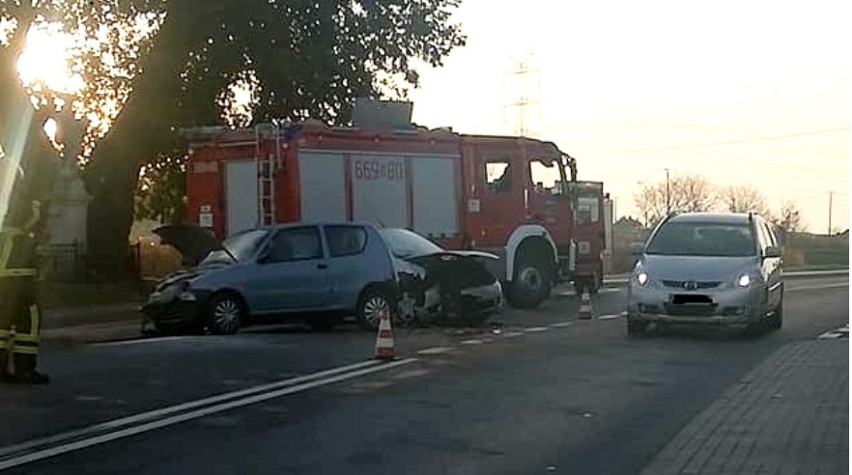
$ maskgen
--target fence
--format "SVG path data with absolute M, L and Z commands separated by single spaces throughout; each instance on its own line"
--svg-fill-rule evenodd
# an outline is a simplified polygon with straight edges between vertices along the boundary
M 41 260 L 41 272 L 46 280 L 63 283 L 81 282 L 95 279 L 95 275 L 89 262 L 85 245 L 77 243 L 43 246 L 38 250 Z M 153 279 L 162 277 L 180 268 L 181 264 L 180 254 L 170 246 L 162 245 L 154 241 L 145 241 L 141 240 L 137 243 L 129 245 L 127 253 L 127 264 L 131 274 L 140 279 Z

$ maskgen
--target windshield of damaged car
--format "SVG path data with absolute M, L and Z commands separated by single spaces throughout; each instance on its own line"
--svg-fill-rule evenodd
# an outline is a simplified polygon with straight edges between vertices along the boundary
M 250 257 L 268 234 L 268 230 L 251 230 L 236 234 L 225 240 L 222 244 L 224 248 L 231 253 L 236 260 L 241 262 Z M 202 261 L 201 265 L 213 263 L 233 262 L 231 256 L 224 250 L 214 250 Z
M 662 226 L 647 247 L 646 254 L 730 257 L 741 257 L 752 256 L 756 254 L 755 240 L 749 225 L 745 223 L 741 224 L 698 222 L 671 222 Z
M 443 252 L 443 249 L 422 236 L 407 230 L 401 229 L 382 229 L 380 232 L 390 248 L 393 255 L 399 258 L 405 258 L 426 255 Z

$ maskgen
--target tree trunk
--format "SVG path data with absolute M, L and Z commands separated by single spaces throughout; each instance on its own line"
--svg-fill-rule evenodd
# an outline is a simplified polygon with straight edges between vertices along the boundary
M 171 143 L 174 112 L 179 106 L 175 103 L 180 93 L 180 58 L 186 58 L 172 51 L 163 51 L 175 29 L 174 22 L 167 19 L 162 26 L 155 46 L 142 65 L 143 73 L 134 80 L 134 89 L 108 134 L 97 144 L 91 161 L 84 170 L 83 178 L 91 198 L 87 214 L 87 255 L 92 272 L 101 277 L 131 277 L 133 269 L 128 237 L 133 223 L 134 196 L 143 159 L 154 155 L 167 143 Z
M 92 270 L 103 276 L 122 277 L 130 277 L 132 270 L 129 261 L 129 249 L 128 236 L 133 222 L 133 198 L 141 157 L 133 153 L 131 148 L 122 147 L 120 137 L 113 135 L 99 145 L 99 160 L 91 164 L 84 175 L 88 190 L 92 198 L 88 207 L 87 218 L 87 253 Z

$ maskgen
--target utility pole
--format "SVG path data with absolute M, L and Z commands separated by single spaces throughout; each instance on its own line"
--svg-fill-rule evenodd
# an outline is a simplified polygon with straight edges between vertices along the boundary
M 832 218 L 833 196 L 833 191 L 829 191 L 829 206 L 828 227 L 828 236 L 831 236 L 832 232 Z
M 540 88 L 540 78 L 539 71 L 531 69 L 529 63 L 529 58 L 521 61 L 517 61 L 517 69 L 507 74 L 506 77 L 516 77 L 518 82 L 518 95 L 516 101 L 508 104 L 506 107 L 517 108 L 519 111 L 516 126 L 516 132 L 519 136 L 524 137 L 528 136 L 530 132 L 527 117 L 527 107 L 539 105 L 539 102 L 530 98 L 527 92 L 526 84 L 527 76 L 532 75 L 537 78 L 536 86 Z
M 665 169 L 666 175 L 666 203 L 667 215 L 671 214 L 671 210 L 670 189 L 670 180 L 669 169 L 667 168 Z

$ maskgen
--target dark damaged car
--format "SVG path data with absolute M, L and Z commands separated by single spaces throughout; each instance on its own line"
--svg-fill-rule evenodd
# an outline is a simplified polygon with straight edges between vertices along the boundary
M 464 251 L 446 251 L 415 233 L 398 229 L 378 229 L 369 224 L 347 223 L 312 224 L 294 223 L 252 229 L 240 232 L 220 243 L 207 229 L 189 225 L 162 227 L 155 231 L 163 242 L 181 251 L 187 268 L 168 276 L 158 284 L 141 310 L 157 332 L 206 331 L 216 334 L 231 334 L 250 324 L 302 321 L 317 329 L 328 328 L 353 316 L 364 327 L 377 328 L 382 311 L 390 311 L 397 323 L 438 320 L 471 323 L 482 321 L 502 306 L 500 284 L 481 261 L 497 257 L 489 254 Z
M 397 318 L 403 322 L 435 322 L 453 324 L 479 324 L 502 307 L 502 288 L 497 278 L 487 270 L 485 261 L 498 259 L 497 255 L 476 251 L 448 251 L 414 232 L 403 229 L 392 228 L 379 230 L 393 255 L 399 289 Z

